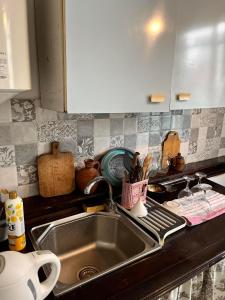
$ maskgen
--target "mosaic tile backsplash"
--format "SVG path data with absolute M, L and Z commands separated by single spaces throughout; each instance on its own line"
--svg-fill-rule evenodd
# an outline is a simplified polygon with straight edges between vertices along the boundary
M 14 99 L 0 105 L 0 188 L 17 189 L 22 197 L 32 196 L 38 194 L 37 156 L 50 151 L 50 142 L 59 141 L 61 145 L 61 151 L 70 151 L 74 154 L 77 166 L 81 166 L 85 158 L 91 158 L 113 147 L 125 147 L 138 151 L 144 156 L 148 151 L 161 152 L 161 144 L 169 130 L 177 130 L 181 140 L 181 151 L 187 163 L 193 162 L 225 155 L 225 108 L 213 109 L 204 109 L 177 111 L 172 111 L 168 113 L 108 114 L 74 114 L 58 113 L 41 108 L 40 101 L 27 99 L 23 100 Z

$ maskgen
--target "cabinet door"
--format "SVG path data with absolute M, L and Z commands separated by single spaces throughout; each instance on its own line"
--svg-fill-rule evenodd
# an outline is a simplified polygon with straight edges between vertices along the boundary
M 225 106 L 225 17 L 225 0 L 179 0 L 178 4 L 177 21 L 177 35 L 174 70 L 173 74 L 172 93 L 171 109 L 183 109 L 218 107 Z M 191 98 L 187 101 L 180 101 L 176 100 L 176 95 L 180 93 L 191 93 Z
M 67 79 L 67 112 L 83 113 L 98 112 L 144 112 L 169 111 L 173 56 L 175 44 L 175 30 L 174 25 L 176 0 L 66 0 L 65 4 Z M 149 103 L 149 95 L 165 95 L 165 103 Z

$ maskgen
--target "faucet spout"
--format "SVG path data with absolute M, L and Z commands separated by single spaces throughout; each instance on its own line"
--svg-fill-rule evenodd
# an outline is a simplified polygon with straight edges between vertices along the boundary
M 100 181 L 104 181 L 106 182 L 108 186 L 109 198 L 109 211 L 113 211 L 111 212 L 115 213 L 117 212 L 117 208 L 116 204 L 113 199 L 113 193 L 112 186 L 108 180 L 102 176 L 97 176 L 99 177 L 96 177 L 90 181 L 89 182 L 84 190 L 85 195 L 86 194 L 90 194 L 90 192 L 92 188 L 96 183 Z

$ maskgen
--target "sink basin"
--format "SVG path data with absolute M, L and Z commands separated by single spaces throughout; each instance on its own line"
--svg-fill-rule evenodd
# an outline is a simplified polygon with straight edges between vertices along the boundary
M 60 259 L 61 263 L 61 272 L 57 283 L 53 291 L 56 296 L 62 294 L 105 274 L 110 272 L 160 249 L 160 245 L 123 214 L 97 213 L 82 213 L 77 215 L 32 228 L 31 233 L 31 238 L 33 245 L 36 250 L 49 250 L 56 254 Z M 44 269 L 47 275 L 50 271 L 47 265 Z

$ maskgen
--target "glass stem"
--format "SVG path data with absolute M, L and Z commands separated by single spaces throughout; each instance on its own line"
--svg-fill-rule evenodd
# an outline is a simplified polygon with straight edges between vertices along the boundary
M 189 186 L 190 180 L 187 180 L 186 189 L 190 187 Z
M 186 188 L 184 189 L 189 189 L 189 185 L 190 181 L 188 179 L 186 183 Z

